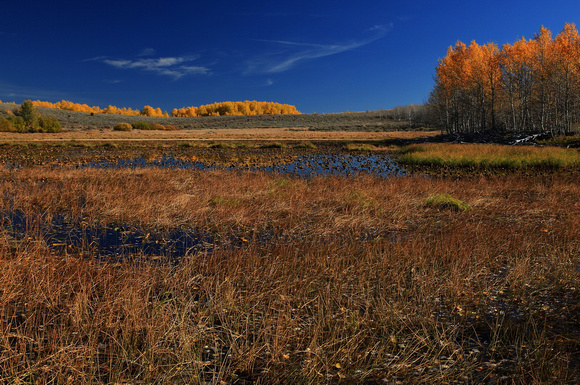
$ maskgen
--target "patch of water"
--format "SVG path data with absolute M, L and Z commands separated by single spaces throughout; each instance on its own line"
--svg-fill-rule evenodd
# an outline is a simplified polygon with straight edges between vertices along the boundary
M 260 169 L 281 174 L 286 174 L 297 175 L 307 177 L 322 175 L 355 176 L 361 174 L 368 174 L 385 178 L 390 177 L 397 177 L 407 175 L 405 170 L 400 167 L 387 155 L 339 155 L 323 154 L 321 155 L 311 155 L 299 157 L 292 162 L 283 164 L 262 167 Z
M 170 231 L 155 233 L 147 232 L 132 226 L 106 226 L 81 222 L 71 221 L 62 216 L 53 217 L 50 221 L 45 221 L 40 217 L 31 218 L 20 211 L 3 213 L 0 222 L 9 238 L 18 243 L 34 240 L 41 240 L 51 249 L 60 254 L 71 254 L 110 260 L 118 260 L 136 257 L 141 257 L 157 259 L 175 259 L 202 251 L 210 250 L 224 243 L 235 244 L 237 239 L 227 237 L 223 238 L 205 232 L 183 229 L 175 229 Z
M 335 175 L 348 177 L 363 174 L 368 174 L 386 178 L 404 176 L 409 174 L 395 163 L 389 156 L 384 154 L 372 155 L 320 154 L 299 156 L 291 162 L 264 166 L 224 166 L 197 161 L 184 160 L 166 156 L 160 159 L 149 161 L 142 157 L 130 159 L 122 159 L 115 162 L 109 161 L 93 162 L 84 164 L 80 167 L 99 168 L 112 168 L 116 169 L 131 168 L 150 168 L 154 167 L 165 168 L 199 170 L 203 171 L 221 169 L 236 171 L 240 170 L 263 171 L 287 175 L 294 175 L 305 177 Z
M 163 231 L 151 232 L 132 226 L 105 226 L 99 223 L 90 223 L 71 219 L 61 215 L 52 216 L 50 219 L 37 215 L 30 216 L 20 210 L 11 210 L 0 213 L 0 229 L 11 244 L 25 244 L 29 242 L 41 242 L 59 255 L 72 255 L 111 261 L 119 261 L 136 258 L 143 260 L 160 260 L 178 263 L 181 258 L 203 252 L 210 252 L 218 248 L 242 248 L 249 244 L 260 245 L 288 244 L 294 242 L 300 243 L 306 241 L 301 234 L 290 235 L 276 234 L 272 229 L 265 229 L 251 236 L 251 240 L 244 238 L 250 236 L 233 233 L 225 234 L 180 227 Z M 396 242 L 407 235 L 398 232 L 370 230 L 361 233 L 357 238 L 360 242 L 370 242 L 375 240 L 384 239 Z M 317 242 L 333 242 L 343 237 L 337 233 L 322 239 L 317 239 Z

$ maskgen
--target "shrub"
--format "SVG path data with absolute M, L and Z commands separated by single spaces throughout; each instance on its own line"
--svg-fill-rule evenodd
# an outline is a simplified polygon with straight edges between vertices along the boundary
M 40 116 L 39 121 L 40 131 L 50 133 L 62 132 L 62 128 L 60 123 L 56 118 L 47 116 Z
M 16 127 L 15 126 L 12 121 L 12 120 L 4 118 L 5 117 L 0 117 L 0 132 L 13 132 L 17 131 Z
M 30 100 L 27 100 L 22 103 L 20 108 L 14 111 L 15 116 L 11 117 L 8 119 L 3 118 L 0 122 L 0 131 L 14 131 L 23 133 L 26 132 L 61 132 L 62 128 L 60 123 L 55 117 L 42 116 L 38 113 L 34 105 Z
M 167 130 L 167 129 L 164 125 L 157 123 L 153 123 L 152 126 L 153 126 L 155 130 Z
M 15 117 L 10 118 L 10 120 L 14 126 L 15 130 L 16 131 L 22 133 L 26 132 L 30 132 L 30 131 L 27 127 L 26 123 L 23 117 L 19 116 L 15 116 Z
M 113 129 L 116 131 L 128 131 L 132 130 L 133 126 L 131 124 L 127 123 L 119 123 L 115 125 Z
M 155 130 L 156 128 L 154 124 L 146 122 L 141 121 L 133 123 L 133 128 L 137 130 Z

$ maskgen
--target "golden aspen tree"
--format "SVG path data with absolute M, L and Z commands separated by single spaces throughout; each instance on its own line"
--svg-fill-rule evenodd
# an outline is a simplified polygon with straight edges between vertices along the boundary
M 430 95 L 429 105 L 439 124 L 449 132 L 478 132 L 497 129 L 513 131 L 565 133 L 570 132 L 575 124 L 580 121 L 580 37 L 574 24 L 567 24 L 554 39 L 547 28 L 542 27 L 532 40 L 523 38 L 513 43 L 506 43 L 499 49 L 493 42 L 482 46 L 473 41 L 468 47 L 461 41 L 448 48 L 446 56 L 441 59 L 436 67 L 435 85 Z

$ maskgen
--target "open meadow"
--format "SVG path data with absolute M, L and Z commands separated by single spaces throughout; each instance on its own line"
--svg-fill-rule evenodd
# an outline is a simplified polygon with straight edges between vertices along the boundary
M 44 384 L 53 383 L 105 384 L 334 383 L 572 383 L 580 381 L 580 154 L 577 149 L 489 145 L 429 144 L 393 145 L 399 140 L 422 140 L 436 133 L 415 132 L 323 131 L 268 128 L 206 131 L 130 132 L 71 130 L 53 134 L 4 134 L 0 139 L 0 321 L 0 377 L 8 383 Z M 360 172 L 345 171 L 363 164 Z M 380 176 L 374 170 L 388 167 Z

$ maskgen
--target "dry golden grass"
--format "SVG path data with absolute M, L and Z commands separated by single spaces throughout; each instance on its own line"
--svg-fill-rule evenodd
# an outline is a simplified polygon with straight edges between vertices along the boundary
M 461 180 L 414 178 L 283 178 L 263 173 L 196 172 L 179 170 L 80 170 L 35 168 L 0 172 L 2 211 L 20 211 L 32 219 L 27 238 L 17 243 L 5 232 L 0 235 L 0 306 L 1 328 L 0 377 L 11 383 L 220 383 L 413 383 L 572 383 L 580 380 L 577 363 L 579 342 L 580 186 L 574 176 L 496 177 Z M 132 262 L 110 263 L 51 251 L 35 223 L 47 222 L 58 213 L 76 221 L 127 224 L 146 229 L 189 227 L 207 230 L 214 234 L 234 234 L 246 241 L 233 246 L 224 243 L 186 257 L 177 265 L 157 265 L 135 258 Z M 426 199 L 433 194 L 449 194 L 472 206 L 467 212 L 426 204 Z M 274 234 L 270 242 L 261 242 L 262 233 Z
M 282 128 L 261 128 L 247 129 L 241 128 L 239 129 L 212 129 L 165 131 L 149 131 L 135 130 L 127 132 L 114 131 L 109 129 L 103 130 L 68 131 L 52 134 L 44 134 L 32 133 L 24 134 L 0 132 L 0 143 L 25 142 L 39 142 L 46 141 L 50 142 L 69 141 L 87 142 L 96 141 L 213 141 L 217 140 L 221 141 L 266 140 L 278 141 L 282 140 L 301 141 L 344 140 L 353 141 L 418 138 L 439 135 L 441 131 L 404 131 L 382 132 L 332 131 L 313 131 Z

